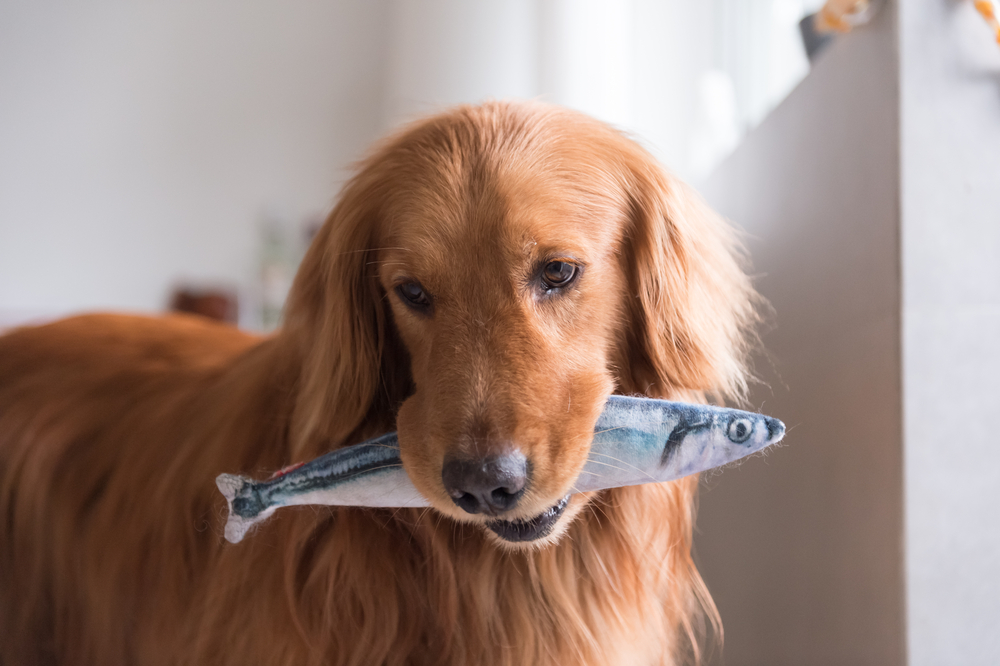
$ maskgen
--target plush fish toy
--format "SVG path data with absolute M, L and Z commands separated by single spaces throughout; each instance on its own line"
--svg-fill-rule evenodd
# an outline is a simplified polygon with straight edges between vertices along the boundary
M 786 427 L 775 418 L 733 409 L 635 397 L 611 396 L 598 420 L 588 459 L 573 488 L 573 492 L 585 492 L 676 479 L 733 462 L 781 440 Z M 217 486 L 227 500 L 230 515 L 224 531 L 227 541 L 238 543 L 252 526 L 268 517 L 279 507 L 304 504 L 373 507 L 427 507 L 430 503 L 416 490 L 402 466 L 396 433 L 390 433 L 360 444 L 346 447 L 280 471 L 267 480 L 259 481 L 224 473 L 217 478 Z

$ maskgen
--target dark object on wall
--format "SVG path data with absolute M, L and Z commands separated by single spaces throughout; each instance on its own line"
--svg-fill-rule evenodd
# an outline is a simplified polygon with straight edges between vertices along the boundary
M 818 54 L 834 39 L 834 35 L 830 33 L 821 33 L 816 30 L 814 22 L 816 14 L 810 14 L 803 18 L 799 23 L 799 27 L 805 49 L 810 63 L 814 61 Z
M 170 300 L 170 310 L 176 312 L 182 312 L 195 314 L 235 325 L 238 320 L 238 298 L 234 291 L 221 288 L 202 289 L 187 287 L 179 287 L 174 290 Z

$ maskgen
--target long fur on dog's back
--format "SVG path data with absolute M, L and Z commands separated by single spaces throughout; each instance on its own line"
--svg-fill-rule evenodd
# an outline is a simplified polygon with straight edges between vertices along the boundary
M 275 337 L 261 338 L 190 318 L 80 317 L 0 337 L 0 664 L 519 664 L 672 663 L 694 645 L 703 607 L 711 605 L 689 555 L 696 479 L 607 491 L 594 499 L 558 543 L 534 550 L 504 550 L 484 537 L 481 527 L 455 522 L 436 511 L 299 507 L 286 509 L 238 546 L 221 539 L 224 505 L 212 481 L 221 472 L 265 473 L 335 446 L 350 444 L 393 428 L 394 410 L 411 389 L 408 361 L 366 265 L 371 247 L 362 231 L 372 224 L 389 152 L 400 149 L 419 129 L 384 145 L 349 186 L 303 264 L 290 302 L 287 327 Z M 744 340 L 753 315 L 753 293 L 738 266 L 730 233 L 683 186 L 662 174 L 645 152 L 621 138 L 632 173 L 629 242 L 623 250 L 633 301 L 622 306 L 620 315 L 633 319 L 616 358 L 618 391 L 691 399 L 711 390 L 728 391 L 742 383 Z M 550 107 L 495 104 L 457 111 L 441 120 L 487 134 L 510 117 L 527 127 L 553 122 Z
M 140 644 L 135 628 L 162 623 L 180 627 L 204 583 L 206 555 L 219 546 L 209 532 L 214 524 L 211 467 L 232 464 L 225 458 L 242 459 L 243 465 L 260 457 L 280 462 L 282 436 L 277 426 L 252 413 L 278 403 L 271 396 L 253 395 L 271 384 L 252 376 L 255 358 L 266 355 L 266 346 L 252 348 L 258 341 L 233 329 L 182 317 L 159 321 L 132 317 L 86 316 L 0 337 L 0 593 L 0 651 L 6 664 L 34 663 L 48 654 L 54 663 L 131 663 Z M 241 420 L 251 428 L 241 433 Z M 242 435 L 235 446 L 226 443 Z

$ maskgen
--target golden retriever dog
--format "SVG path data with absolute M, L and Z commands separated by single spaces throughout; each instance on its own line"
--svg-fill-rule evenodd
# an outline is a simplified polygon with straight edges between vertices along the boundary
M 581 114 L 537 103 L 496 102 L 458 108 L 415 123 L 377 147 L 347 186 L 297 272 L 280 332 L 264 338 L 191 317 L 81 316 L 0 337 L 0 663 L 70 665 L 671 664 L 697 657 L 699 634 L 715 612 L 690 555 L 697 478 L 577 495 L 571 488 L 586 459 L 596 420 L 611 393 L 689 400 L 738 394 L 745 383 L 745 357 L 756 301 L 732 233 L 688 188 L 669 175 L 635 141 Z M 213 481 L 222 471 L 258 475 L 396 429 L 407 474 L 432 504 L 430 509 L 286 508 L 236 546 L 222 540 L 225 504 Z

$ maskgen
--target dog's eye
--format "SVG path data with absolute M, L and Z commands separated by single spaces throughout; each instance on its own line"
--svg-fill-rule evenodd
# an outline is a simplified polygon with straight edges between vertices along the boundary
M 428 309 L 431 305 L 431 301 L 429 296 L 419 283 L 412 282 L 408 282 L 396 286 L 396 292 L 406 304 L 414 308 L 422 310 Z
M 576 265 L 565 261 L 555 260 L 547 263 L 543 269 L 542 274 L 542 281 L 546 290 L 564 288 L 570 285 L 578 275 L 579 269 Z

